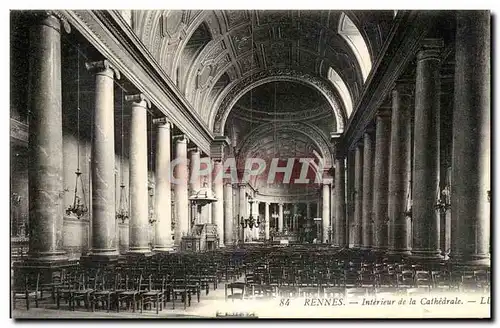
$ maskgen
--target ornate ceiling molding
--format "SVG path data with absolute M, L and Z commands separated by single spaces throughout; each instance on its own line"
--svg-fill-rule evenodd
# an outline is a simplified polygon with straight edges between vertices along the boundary
M 247 158 L 256 145 L 259 145 L 265 136 L 272 135 L 273 131 L 280 131 L 280 133 L 289 132 L 302 135 L 314 145 L 315 145 L 320 152 L 320 155 L 324 161 L 324 169 L 332 168 L 332 159 L 333 149 L 331 144 L 320 129 L 313 125 L 305 123 L 293 122 L 288 122 L 284 123 L 273 124 L 273 123 L 263 125 L 253 131 L 245 138 L 244 143 L 240 145 L 239 149 L 238 160 L 241 158 Z
M 109 11 L 66 10 L 61 12 L 78 31 L 135 86 L 150 99 L 153 104 L 197 145 L 203 151 L 209 154 L 213 136 L 189 103 L 180 93 L 171 80 L 165 73 L 131 28 L 124 20 L 118 12 Z
M 261 71 L 229 84 L 225 91 L 219 97 L 212 108 L 209 122 L 209 126 L 212 127 L 212 131 L 217 135 L 223 135 L 225 123 L 233 107 L 242 96 L 252 89 L 266 83 L 280 81 L 286 81 L 302 83 L 312 87 L 323 95 L 331 107 L 336 120 L 337 132 L 342 132 L 345 124 L 347 115 L 339 103 L 337 95 L 333 87 L 330 83 L 310 74 L 291 69 L 283 68 L 268 69 L 270 70 Z
M 373 65 L 372 72 L 366 82 L 362 92 L 350 118 L 343 136 L 340 140 L 339 149 L 345 154 L 354 148 L 356 143 L 362 136 L 365 129 L 372 121 L 377 111 L 393 88 L 396 81 L 404 72 L 408 64 L 414 57 L 419 48 L 421 43 L 428 31 L 432 26 L 433 19 L 436 19 L 438 13 L 433 13 L 422 11 L 401 11 L 396 17 L 395 22 L 377 60 Z

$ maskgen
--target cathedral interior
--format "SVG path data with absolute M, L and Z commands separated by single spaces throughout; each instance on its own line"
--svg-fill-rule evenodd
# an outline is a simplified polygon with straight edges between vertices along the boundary
M 13 317 L 163 317 L 204 316 L 216 300 L 290 297 L 411 292 L 418 289 L 455 291 L 490 290 L 490 125 L 490 13 L 486 11 L 328 10 L 56 10 L 52 11 L 10 11 L 10 193 L 11 303 Z

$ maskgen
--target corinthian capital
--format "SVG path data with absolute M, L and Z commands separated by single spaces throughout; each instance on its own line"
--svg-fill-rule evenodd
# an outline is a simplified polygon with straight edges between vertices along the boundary
M 133 103 L 138 104 L 144 107 L 151 108 L 151 104 L 149 100 L 144 94 L 140 93 L 139 94 L 129 95 L 125 95 L 125 100 Z
M 91 62 L 86 62 L 85 65 L 87 70 L 95 72 L 98 74 L 104 74 L 108 75 L 112 78 L 120 79 L 120 72 L 106 59 L 103 60 Z
M 50 27 L 54 28 L 59 32 L 61 24 L 66 33 L 71 33 L 71 27 L 67 20 L 59 11 L 55 10 L 41 10 L 39 11 L 33 11 L 29 14 L 35 19 L 33 20 L 37 22 Z

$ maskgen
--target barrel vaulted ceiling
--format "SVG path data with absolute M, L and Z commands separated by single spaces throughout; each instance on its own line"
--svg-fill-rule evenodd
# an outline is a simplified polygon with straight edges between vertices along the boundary
M 132 21 L 134 30 L 162 67 L 190 102 L 201 117 L 216 134 L 223 133 L 224 125 L 230 111 L 239 99 L 252 88 L 267 82 L 278 81 L 293 81 L 314 87 L 326 100 L 334 113 L 335 125 L 341 130 L 361 92 L 363 84 L 390 28 L 394 17 L 393 11 L 347 11 L 283 10 L 279 11 L 231 10 L 149 10 L 133 12 Z

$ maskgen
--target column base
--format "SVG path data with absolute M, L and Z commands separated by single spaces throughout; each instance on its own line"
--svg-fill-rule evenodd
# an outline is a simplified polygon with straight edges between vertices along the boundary
M 491 260 L 490 256 L 486 254 L 482 255 L 465 255 L 459 254 L 455 255 L 451 254 L 449 256 L 450 260 L 449 260 L 452 265 L 457 266 L 483 267 L 491 267 Z
M 154 246 L 152 251 L 156 253 L 170 253 L 174 252 L 174 250 L 173 246 L 167 246 L 157 245 L 155 246 Z
M 143 249 L 133 250 L 135 249 L 130 249 L 125 255 L 128 257 L 148 257 L 153 255 L 152 251 L 149 249 L 145 250 Z
M 84 267 L 97 266 L 103 266 L 114 265 L 117 261 L 119 257 L 119 255 L 116 251 L 116 253 L 111 253 L 107 254 L 101 253 L 92 253 L 88 255 L 83 256 L 80 258 L 80 262 Z
M 386 255 L 388 250 L 386 249 L 388 248 L 382 247 L 374 247 L 373 249 L 372 247 L 372 252 L 377 256 L 381 256 Z
M 443 260 L 443 257 L 440 250 L 412 250 L 410 257 L 412 260 L 417 261 L 439 261 Z
M 54 252 L 28 252 L 28 257 L 25 261 L 34 262 L 32 263 L 37 262 L 49 263 L 53 262 L 55 263 L 68 261 L 68 257 L 66 252 L 64 251 L 56 251 Z
M 408 249 L 389 249 L 386 254 L 386 255 L 389 260 L 398 262 L 404 259 L 406 259 L 410 257 L 411 255 L 411 251 Z
M 151 253 L 151 249 L 148 245 L 147 247 L 129 247 L 129 249 L 127 253 L 128 255 L 129 253 L 144 254 Z

